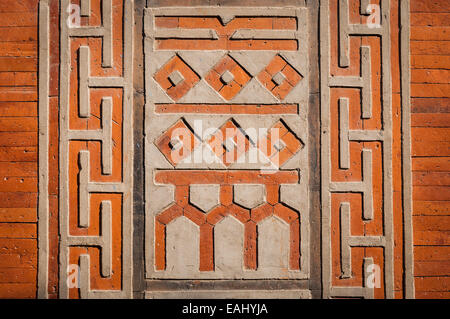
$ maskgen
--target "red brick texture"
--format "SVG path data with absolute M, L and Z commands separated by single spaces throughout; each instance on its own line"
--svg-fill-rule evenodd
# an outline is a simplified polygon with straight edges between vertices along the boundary
M 414 269 L 416 298 L 450 298 L 450 49 L 450 2 L 446 0 L 411 0 L 411 84 L 414 256 Z M 37 255 L 38 143 L 38 0 L 0 1 L 0 298 L 35 298 L 37 290 Z M 50 201 L 49 260 L 49 298 L 57 298 L 58 270 L 58 103 L 59 34 L 58 0 L 51 0 L 51 24 L 50 127 L 49 188 Z M 220 38 L 220 49 L 267 50 L 267 42 L 257 40 L 229 41 L 229 36 L 237 28 L 245 27 L 246 19 L 236 20 L 224 28 L 213 17 L 200 20 L 168 17 L 156 19 L 156 26 L 166 28 L 195 28 L 200 25 L 215 29 Z M 196 220 L 197 215 L 183 200 L 184 187 L 177 188 L 180 210 L 172 214 L 184 214 L 202 227 L 202 240 L 206 243 L 202 252 L 202 267 L 208 270 L 211 266 L 210 245 L 212 224 L 216 223 L 213 212 L 203 220 Z M 264 210 L 235 214 L 248 222 L 248 233 L 246 267 L 255 267 L 252 238 L 254 220 L 265 214 L 278 214 L 295 224 L 287 212 L 276 210 L 278 193 L 274 192 L 273 198 Z M 261 19 L 250 22 L 253 28 L 295 29 L 295 21 L 281 18 L 275 19 Z M 294 104 L 278 111 L 265 104 L 263 108 L 247 105 L 244 112 L 250 114 L 296 112 Z M 71 128 L 98 127 L 100 122 L 81 120 L 72 113 Z M 116 289 L 121 281 L 114 277 L 110 282 L 99 279 L 95 281 L 94 288 Z M 279 40 L 271 44 L 273 49 L 297 50 L 297 42 Z M 73 154 L 82 149 L 99 149 L 96 143 L 75 142 L 71 146 Z M 158 105 L 158 112 L 169 112 L 181 107 L 196 112 L 195 106 Z M 221 190 L 221 206 L 230 205 L 229 190 L 225 184 Z M 169 39 L 157 43 L 159 49 L 171 49 L 181 44 Z M 355 195 L 349 195 L 345 200 L 359 207 L 362 199 Z M 71 257 L 74 261 L 84 252 L 81 247 L 71 250 Z M 100 55 L 101 42 L 92 41 L 93 54 Z M 164 216 L 160 215 L 157 237 L 164 232 Z M 74 181 L 78 171 L 75 156 L 71 173 Z M 400 262 L 395 264 L 396 278 L 401 277 L 402 267 Z M 209 114 L 229 105 L 211 105 Z M 99 195 L 92 199 L 92 206 L 99 205 L 103 197 Z M 93 259 L 99 260 L 98 249 L 89 249 Z M 382 258 L 382 251 L 372 247 L 372 255 Z M 159 254 L 158 267 L 164 268 L 164 256 Z M 393 105 L 399 110 L 399 94 L 393 98 Z M 114 205 L 120 206 L 121 199 L 119 195 L 112 200 Z M 341 90 L 354 100 L 360 99 L 351 92 Z M 401 193 L 401 184 L 395 184 L 396 196 Z M 120 274 L 120 262 L 116 261 L 113 267 Z M 85 42 L 80 40 L 75 42 L 74 50 Z M 360 258 L 364 253 L 355 249 L 354 254 Z M 191 49 L 186 40 L 182 44 L 184 49 Z M 204 40 L 203 47 L 216 45 Z M 375 38 L 371 44 L 378 49 L 379 44 Z M 71 215 L 77 215 L 76 207 L 71 207 Z M 397 297 L 401 297 L 401 288 L 396 287 Z M 377 129 L 378 122 L 366 124 Z M 221 212 L 217 209 L 216 218 L 223 218 Z M 399 135 L 396 149 L 401 149 Z M 379 153 L 373 165 L 382 165 L 378 162 Z M 396 222 L 395 228 L 401 228 L 401 222 Z M 115 225 L 115 231 L 119 233 L 120 225 Z M 91 161 L 100 162 L 98 155 Z M 343 174 L 336 179 L 347 179 Z M 121 100 L 120 92 L 114 98 Z M 375 143 L 371 148 L 378 152 Z M 98 99 L 94 92 L 91 99 Z M 173 91 L 174 96 L 183 93 Z M 222 93 L 228 97 L 233 93 Z M 76 77 L 76 69 L 71 76 Z M 394 79 L 394 87 L 399 79 Z M 341 199 L 336 196 L 336 203 Z
M 38 28 L 37 24 L 38 14 L 38 0 L 23 0 L 19 1 L 0 1 L 0 8 L 0 298 L 36 298 L 37 260 L 37 180 L 38 176 L 37 149 L 37 121 L 38 117 L 37 94 Z
M 413 195 L 414 267 L 416 298 L 450 298 L 450 156 L 450 2 L 446 0 L 421 1 L 413 0 L 410 5 L 411 15 L 411 77 L 412 145 Z

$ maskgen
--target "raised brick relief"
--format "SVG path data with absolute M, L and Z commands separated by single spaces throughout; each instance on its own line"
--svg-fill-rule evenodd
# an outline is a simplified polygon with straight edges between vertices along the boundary
M 66 10 L 72 2 L 68 0 L 61 0 L 61 13 L 60 138 L 60 265 L 59 294 L 63 298 L 131 297 L 131 247 L 132 188 L 133 160 L 132 135 L 132 36 L 133 2 L 117 0 L 91 1 L 81 1 L 81 12 L 82 20 L 80 25 L 68 23 L 70 10 Z M 80 275 L 76 279 L 72 279 L 74 270 Z
M 199 8 L 149 8 L 145 10 L 146 106 L 146 152 L 145 156 L 147 205 L 146 212 L 146 276 L 150 279 L 257 279 L 307 279 L 309 274 L 308 123 L 308 79 L 307 16 L 306 8 L 232 8 L 203 7 Z M 298 191 L 298 196 L 294 200 L 282 202 L 283 193 L 291 190 Z M 200 189 L 210 201 L 201 200 Z
M 163 298 L 167 297 L 278 298 L 397 298 L 413 296 L 411 229 L 408 219 L 411 214 L 408 173 L 408 99 L 403 96 L 408 78 L 404 63 L 405 24 L 408 20 L 406 0 L 355 0 L 293 1 L 285 6 L 254 4 L 212 6 L 205 0 L 202 6 L 176 6 L 172 1 L 90 0 L 44 0 L 40 1 L 39 90 L 39 245 L 38 296 L 44 298 Z M 377 21 L 372 10 L 381 10 Z
M 399 7 L 387 0 L 377 1 L 331 0 L 321 2 L 322 29 L 321 34 L 321 49 L 322 171 L 322 182 L 323 290 L 324 298 L 335 297 L 394 298 L 394 292 L 400 288 L 394 283 L 394 239 L 394 215 L 403 213 L 394 203 L 394 167 L 398 149 L 393 149 L 396 130 L 394 113 L 399 104 L 394 104 L 392 87 L 396 82 L 396 61 L 390 58 L 397 46 L 391 37 L 390 29 L 394 27 L 392 16 Z M 380 10 L 376 16 L 379 20 L 373 20 L 373 10 Z

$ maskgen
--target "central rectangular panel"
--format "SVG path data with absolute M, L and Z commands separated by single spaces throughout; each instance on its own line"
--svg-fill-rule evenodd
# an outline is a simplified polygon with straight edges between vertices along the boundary
M 306 8 L 192 7 L 165 7 L 145 9 L 145 71 L 146 93 L 145 120 L 145 173 L 146 211 L 145 258 L 147 279 L 309 279 L 308 112 L 308 33 L 307 12 Z

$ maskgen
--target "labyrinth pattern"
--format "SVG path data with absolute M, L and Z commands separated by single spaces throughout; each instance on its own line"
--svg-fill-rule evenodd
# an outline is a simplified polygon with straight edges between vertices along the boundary
M 62 0 L 61 5 L 61 40 L 60 141 L 60 298 L 120 298 L 131 297 L 132 249 L 130 237 L 132 216 L 132 176 L 133 172 L 132 121 L 132 43 L 133 1 L 110 0 L 98 1 L 83 0 L 80 4 L 81 17 L 79 26 L 70 16 L 71 10 L 62 10 L 70 6 L 69 0 Z
M 381 0 L 380 25 L 369 24 L 369 16 L 372 12 L 369 1 L 331 0 L 321 2 L 321 17 L 327 26 L 321 31 L 322 75 L 321 90 L 322 106 L 322 208 L 323 259 L 331 261 L 323 263 L 323 297 L 356 297 L 373 298 L 375 294 L 390 298 L 394 297 L 394 263 L 392 165 L 392 125 L 390 39 L 390 0 Z M 374 263 L 380 266 L 378 285 L 371 286 Z
M 308 148 L 308 79 L 307 12 L 305 8 L 219 8 L 215 7 L 189 8 L 149 8 L 145 10 L 146 106 L 146 253 L 146 278 L 151 279 L 307 279 L 309 275 Z

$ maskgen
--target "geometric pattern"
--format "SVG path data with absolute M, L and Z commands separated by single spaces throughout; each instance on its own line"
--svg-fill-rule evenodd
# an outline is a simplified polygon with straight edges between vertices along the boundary
M 213 135 L 208 142 L 213 151 L 218 158 L 222 159 L 222 161 L 226 166 L 230 165 L 240 158 L 242 154 L 248 151 L 250 143 L 247 136 L 243 133 L 241 129 L 237 127 L 235 123 L 231 120 L 230 120 L 218 129 L 217 133 Z
M 360 12 L 346 0 L 321 2 L 321 12 L 325 18 L 324 27 L 321 31 L 321 67 L 322 175 L 322 201 L 323 257 L 322 274 L 324 298 L 352 297 L 365 298 L 394 298 L 394 268 L 393 205 L 392 142 L 391 65 L 389 48 L 391 37 L 389 32 L 390 20 L 383 17 L 390 17 L 390 1 L 382 1 L 381 7 L 382 25 L 372 26 L 350 17 L 357 15 L 367 16 L 362 3 Z M 374 265 L 378 266 L 379 286 L 371 285 Z M 379 43 L 370 40 L 371 35 L 380 37 Z
M 296 70 L 290 65 L 281 57 L 277 54 L 270 63 L 258 76 L 258 78 L 262 84 L 278 98 L 278 99 L 283 100 L 288 94 L 298 83 L 303 78 L 297 70 Z
M 379 0 L 380 25 L 370 25 L 375 0 L 327 0 L 280 7 L 214 6 L 160 7 L 156 4 L 143 10 L 144 20 L 139 19 L 145 2 L 117 0 L 40 0 L 39 5 L 39 91 L 38 298 L 131 298 L 145 291 L 146 296 L 245 296 L 249 291 L 259 296 L 291 296 L 337 298 L 414 298 L 409 151 L 409 84 L 408 64 L 409 2 Z M 258 163 L 253 166 L 241 161 L 254 152 L 259 152 L 274 165 L 267 171 Z M 216 163 L 187 164 L 200 150 L 207 150 L 220 161 Z M 144 22 L 144 68 L 142 62 L 139 24 Z M 308 26 L 320 24 L 320 36 L 313 40 Z M 80 25 L 70 23 L 75 7 L 79 7 Z M 375 287 L 370 283 L 378 266 L 380 279 Z M 145 214 L 134 213 L 135 206 L 145 208 Z M 230 138 L 221 138 L 227 129 L 234 132 Z M 220 289 L 211 294 L 212 279 Z M 202 120 L 203 130 L 195 121 Z M 310 62 L 310 54 L 318 60 Z
M 298 43 L 306 43 L 306 8 L 246 8 L 186 7 L 149 7 L 145 11 L 146 94 L 145 152 L 146 190 L 146 231 L 145 242 L 146 278 L 149 283 L 158 279 L 186 280 L 191 279 L 267 279 L 284 280 L 309 278 L 308 142 L 308 49 Z M 214 160 L 195 162 L 197 156 L 205 154 Z M 183 138 L 173 132 L 179 129 L 186 130 Z M 258 161 L 254 163 L 248 161 L 256 153 Z M 263 75 L 267 75 L 271 84 L 263 81 Z
M 280 167 L 296 154 L 302 146 L 302 142 L 294 135 L 281 120 L 268 130 L 268 134 L 263 138 L 260 141 L 259 149 L 275 164 Z
M 225 123 L 205 140 L 201 141 L 198 136 L 184 120 L 180 119 L 155 140 L 155 144 L 160 151 L 169 162 L 174 167 L 193 154 L 194 150 L 204 144 L 209 146 L 215 156 L 219 160 L 227 167 L 235 163 L 241 158 L 252 148 L 254 143 L 243 129 L 239 125 L 236 120 L 230 119 Z M 302 141 L 295 135 L 283 121 L 279 121 L 266 131 L 265 135 L 259 137 L 257 142 L 256 149 L 260 150 L 271 162 L 276 167 L 281 167 L 298 153 L 298 152 L 304 145 Z
M 248 83 L 250 79 L 250 75 L 239 65 L 228 54 L 220 61 L 214 67 L 206 76 L 206 81 L 223 97 L 228 100 L 232 98 Z
M 193 133 L 189 127 L 181 120 L 180 120 L 167 130 L 155 143 L 159 149 L 165 156 L 170 163 L 175 166 L 184 159 L 189 156 L 192 152 L 200 143 L 197 137 Z
M 61 62 L 60 84 L 60 142 L 59 146 L 60 162 L 60 184 L 59 205 L 60 209 L 59 296 L 63 298 L 130 298 L 132 294 L 132 243 L 131 239 L 133 155 L 132 112 L 133 106 L 132 23 L 131 19 L 134 6 L 132 1 L 104 0 L 101 6 L 90 6 L 90 1 L 81 1 L 81 12 L 88 22 L 81 26 L 67 24 L 70 11 L 61 10 L 61 39 L 60 56 Z M 61 0 L 61 8 L 68 8 L 71 1 Z M 74 270 L 78 270 L 78 283 L 72 279 Z M 99 25 L 99 16 L 104 17 Z
M 155 79 L 158 83 L 166 92 L 170 97 L 176 101 L 182 97 L 199 81 L 199 77 L 195 73 L 188 65 L 177 56 L 174 56 L 171 60 L 162 67 L 154 76 Z
M 216 91 L 226 101 L 230 101 L 249 83 L 252 78 L 251 74 L 239 64 L 228 53 L 219 61 L 205 74 L 204 79 L 208 85 Z M 178 101 L 190 91 L 200 80 L 199 75 L 184 61 L 176 54 L 161 68 L 154 75 L 154 79 L 158 84 L 172 100 Z M 304 77 L 280 55 L 275 55 L 268 65 L 264 67 L 256 77 L 262 85 L 265 88 L 275 96 L 278 100 L 283 101 L 288 95 L 299 83 Z
M 200 235 L 200 257 L 197 265 L 200 271 L 215 271 L 213 234 L 215 226 L 221 223 L 227 216 L 231 216 L 244 226 L 245 238 L 247 238 L 244 244 L 242 254 L 244 269 L 255 270 L 258 275 L 256 244 L 258 237 L 257 227 L 272 216 L 276 216 L 288 225 L 291 238 L 288 266 L 290 270 L 299 270 L 299 215 L 297 211 L 280 202 L 279 193 L 281 183 L 288 184 L 298 182 L 298 174 L 294 171 L 288 171 L 280 172 L 266 176 L 258 172 L 249 172 L 246 180 L 242 180 L 236 171 L 182 171 L 184 178 L 180 179 L 178 172 L 172 170 L 158 171 L 155 178 L 158 183 L 171 184 L 175 185 L 175 202 L 156 216 L 155 221 L 156 236 L 155 241 L 156 250 L 155 251 L 156 269 L 162 271 L 168 268 L 166 254 L 166 239 L 165 234 L 167 225 L 177 218 L 183 216 L 199 227 Z M 190 203 L 188 185 L 206 183 L 202 176 L 206 176 L 207 184 L 216 184 L 225 179 L 227 180 L 227 184 L 220 184 L 220 204 L 205 214 Z M 242 185 L 250 181 L 263 184 L 267 191 L 265 203 L 251 209 L 248 209 L 236 204 L 236 198 L 233 198 L 233 185 Z M 219 270 L 212 274 L 206 274 L 204 278 L 222 278 L 225 274 Z M 251 278 L 251 274 L 245 274 L 241 272 L 239 276 Z M 272 271 L 279 272 L 282 270 L 272 269 Z M 263 268 L 260 272 L 266 272 Z

